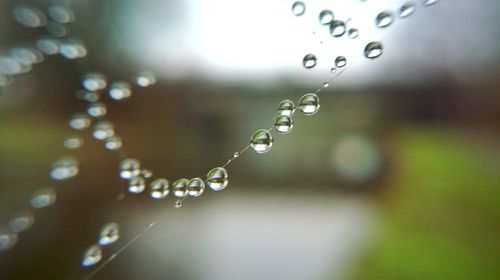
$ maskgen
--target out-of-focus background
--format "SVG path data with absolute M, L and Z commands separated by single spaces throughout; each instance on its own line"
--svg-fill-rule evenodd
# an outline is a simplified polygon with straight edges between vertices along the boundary
M 404 19 L 396 15 L 405 1 L 305 1 L 305 14 L 296 17 L 291 10 L 295 1 L 189 0 L 0 1 L 0 253 L 0 279 L 81 279 L 96 267 L 81 267 L 83 250 L 96 242 L 103 223 L 119 222 L 122 235 L 117 243 L 103 248 L 104 260 L 165 212 L 166 216 L 96 275 L 94 279 L 500 279 L 500 91 L 500 21 L 500 1 L 441 0 L 429 7 L 415 0 L 415 13 Z M 174 199 L 153 201 L 146 192 L 117 201 L 128 185 L 117 176 L 120 157 L 86 132 L 83 147 L 71 151 L 63 146 L 64 138 L 76 132 L 67 125 L 71 115 L 86 111 L 86 103 L 76 97 L 84 74 L 93 70 L 104 74 L 109 83 L 127 80 L 132 86 L 132 96 L 122 101 L 111 100 L 104 89 L 101 95 L 107 106 L 107 115 L 123 142 L 123 150 L 154 172 L 154 177 L 192 178 L 220 165 L 247 144 L 253 131 L 272 126 L 278 103 L 284 99 L 296 100 L 305 93 L 315 90 L 342 70 L 330 73 L 336 56 L 346 56 L 349 67 L 320 92 L 321 108 L 318 114 L 308 117 L 296 112 L 293 132 L 276 136 L 271 151 L 262 155 L 249 150 L 228 167 L 230 186 L 220 192 L 207 191 L 201 197 L 186 200 L 180 209 L 173 209 Z M 328 27 L 320 24 L 317 17 L 322 10 L 332 10 L 336 18 L 359 30 L 358 38 L 331 37 Z M 79 160 L 78 176 L 58 182 L 49 177 L 52 162 L 68 154 Z M 33 193 L 49 186 L 56 192 L 56 203 L 36 211 L 29 203 Z M 49 53 L 55 47 L 54 54 L 37 57 L 39 64 L 21 63 L 24 56 L 16 48 L 38 48 Z M 364 46 L 371 41 L 383 41 L 384 54 L 371 61 L 363 57 Z M 157 83 L 142 89 L 130 80 L 142 71 L 154 73 Z M 395 22 L 384 29 L 374 25 L 376 15 L 385 10 L 395 13 Z M 12 221 L 20 215 L 35 223 L 27 231 L 16 233 Z M 309 53 L 317 55 L 317 65 L 310 70 L 302 67 L 302 58 Z M 42 37 L 73 46 L 64 52 L 58 45 L 35 45 Z

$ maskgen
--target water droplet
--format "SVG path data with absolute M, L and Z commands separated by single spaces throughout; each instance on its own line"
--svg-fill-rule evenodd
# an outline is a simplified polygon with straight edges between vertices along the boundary
M 304 95 L 300 99 L 298 108 L 299 107 L 300 111 L 306 115 L 313 115 L 317 113 L 320 107 L 319 99 L 317 95 L 314 93 L 308 93 Z
M 50 38 L 41 38 L 36 41 L 36 45 L 38 49 L 47 55 L 53 55 L 59 53 L 60 43 L 58 40 Z
M 335 65 L 336 67 L 341 68 L 345 66 L 346 66 L 347 62 L 347 59 L 343 56 L 338 56 L 335 60 Z
M 343 36 L 346 32 L 346 27 L 344 22 L 340 20 L 333 20 L 330 24 L 330 34 L 334 37 L 339 37 Z
M 278 107 L 278 113 L 281 115 L 292 116 L 294 113 L 295 109 L 295 105 L 293 101 L 287 99 L 282 101 L 281 101 Z
M 376 18 L 375 20 L 376 26 L 380 28 L 384 28 L 390 26 L 394 21 L 394 16 L 392 12 L 386 11 L 382 11 L 384 12 L 379 13 Z
M 380 56 L 383 52 L 383 45 L 379 42 L 372 42 L 368 44 L 367 44 L 364 50 L 364 54 L 366 58 L 373 59 L 374 59 Z
M 73 177 L 77 175 L 79 171 L 78 163 L 75 158 L 69 157 L 64 157 L 60 159 L 59 159 L 53 163 L 50 175 L 54 180 L 65 180 Z
M 129 158 L 122 161 L 119 166 L 120 172 L 120 177 L 124 179 L 129 179 L 140 174 L 141 170 L 140 169 L 140 162 L 135 159 Z
M 104 89 L 107 85 L 107 82 L 105 76 L 99 73 L 91 73 L 87 74 L 83 77 L 82 84 L 84 88 L 90 91 L 96 91 Z
M 46 27 L 47 32 L 54 37 L 60 38 L 63 37 L 67 36 L 70 32 L 69 28 L 65 25 L 60 23 L 54 22 L 49 22 Z
M 250 144 L 253 149 L 258 153 L 264 153 L 268 152 L 271 148 L 273 144 L 273 138 L 271 134 L 268 130 L 265 129 L 261 129 L 257 131 L 252 135 Z
M 10 52 L 12 58 L 16 60 L 18 62 L 25 65 L 29 65 L 38 63 L 43 62 L 44 58 L 43 54 L 39 51 L 35 49 L 31 48 L 13 48 Z
M 439 0 L 424 0 L 423 3 L 423 5 L 427 7 L 435 4 L 439 2 Z
M 86 128 L 90 126 L 91 122 L 91 120 L 89 116 L 88 115 L 79 113 L 80 114 L 76 114 L 71 117 L 69 123 L 70 127 L 75 128 L 73 129 L 81 130 Z
M 155 75 L 151 72 L 147 71 L 144 71 L 140 73 L 135 77 L 135 82 L 138 86 L 143 87 L 147 87 L 155 84 L 157 80 L 156 79 Z
M 82 266 L 90 266 L 94 265 L 99 262 L 102 258 L 102 250 L 98 245 L 94 244 L 87 248 L 84 252 L 82 260 Z
M 183 207 L 182 206 L 182 201 L 183 200 L 180 199 L 176 200 L 174 207 L 177 208 Z
M 17 243 L 18 239 L 18 238 L 17 234 L 9 232 L 4 230 L 0 230 L 0 251 L 5 251 L 11 248 Z
M 121 137 L 117 136 L 113 136 L 108 138 L 105 140 L 105 148 L 109 150 L 117 150 L 121 148 L 122 146 L 122 142 Z
M 411 15 L 416 11 L 416 7 L 413 2 L 408 2 L 404 4 L 400 7 L 399 14 L 400 18 L 405 18 Z
M 292 8 L 292 14 L 296 16 L 300 16 L 304 14 L 306 9 L 305 4 L 301 1 L 297 1 L 293 3 Z
M 67 40 L 63 40 L 61 43 L 59 50 L 60 54 L 64 56 L 65 58 L 70 59 L 84 58 L 87 54 L 87 49 L 84 44 L 79 40 L 73 39 L 69 39 Z
M 145 178 L 151 178 L 153 176 L 153 172 L 151 170 L 147 169 L 142 169 L 141 171 L 141 175 Z
M 72 11 L 72 10 L 67 7 L 60 5 L 53 5 L 48 8 L 48 13 L 51 18 L 60 23 L 69 23 L 74 21 L 74 15 Z
M 229 182 L 228 179 L 228 175 L 227 170 L 221 167 L 217 167 L 213 169 L 207 174 L 207 178 L 206 183 L 212 190 L 217 191 L 223 190 L 223 189 L 227 187 Z
M 168 196 L 169 192 L 170 192 L 169 187 L 169 181 L 165 179 L 161 178 L 153 181 L 150 185 L 150 196 L 155 199 L 162 199 Z
M 0 72 L 1 74 L 10 75 L 15 75 L 29 72 L 32 68 L 31 65 L 28 65 L 20 63 L 12 57 L 4 56 L 0 58 Z
M 348 31 L 348 37 L 352 39 L 354 39 L 358 37 L 359 35 L 359 30 L 355 28 L 350 28 Z
M 233 155 L 233 158 L 237 158 L 241 155 L 240 154 L 239 152 L 235 152 Z
M 284 115 L 277 117 L 275 121 L 274 127 L 276 131 L 282 134 L 286 134 L 290 132 L 292 130 L 293 126 L 293 121 L 291 117 Z
M 107 112 L 107 109 L 104 103 L 100 102 L 89 103 L 87 110 L 87 113 L 91 116 L 96 117 L 100 117 L 104 116 Z
M 303 66 L 308 69 L 313 68 L 317 63 L 317 57 L 313 54 L 308 54 L 304 56 L 303 61 Z
M 93 131 L 93 137 L 98 140 L 104 140 L 110 137 L 114 136 L 114 127 L 112 123 L 108 121 L 100 121 L 94 126 Z
M 331 73 L 335 73 L 336 72 L 336 68 L 334 67 L 333 66 L 330 70 Z
M 45 188 L 37 191 L 32 194 L 31 198 L 30 203 L 32 207 L 37 209 L 46 207 L 52 205 L 56 200 L 56 193 L 54 189 L 52 188 Z
M 47 19 L 44 13 L 40 10 L 34 7 L 30 6 L 18 6 L 13 9 L 13 16 L 16 21 L 22 25 L 26 27 L 34 28 L 43 26 L 47 24 Z
M 188 181 L 187 188 L 189 196 L 196 197 L 198 197 L 202 195 L 204 191 L 205 187 L 205 184 L 203 180 L 199 178 L 194 178 Z
M 139 175 L 137 176 L 135 176 L 129 179 L 128 191 L 135 194 L 142 193 L 145 189 L 145 181 L 143 177 Z
M 119 224 L 115 223 L 108 223 L 102 227 L 99 237 L 99 242 L 97 242 L 101 245 L 108 245 L 113 243 L 117 241 L 120 237 Z
M 324 10 L 320 12 L 319 16 L 319 20 L 320 24 L 325 25 L 327 25 L 331 23 L 334 19 L 334 15 L 332 11 L 328 10 Z
M 9 222 L 9 226 L 13 232 L 17 233 L 25 231 L 29 229 L 34 223 L 34 215 L 30 212 L 26 212 L 19 214 L 12 218 Z
M 184 197 L 188 196 L 188 192 L 187 185 L 189 181 L 188 179 L 183 178 L 175 180 L 172 187 L 172 189 L 173 195 L 180 198 L 184 198 Z
M 77 90 L 75 94 L 77 98 L 78 98 L 82 100 L 90 102 L 95 102 L 99 101 L 101 96 L 100 95 L 98 92 L 91 92 L 84 90 Z
M 75 149 L 79 148 L 83 146 L 84 142 L 83 138 L 80 137 L 75 135 L 70 135 L 72 136 L 69 136 L 65 139 L 63 144 L 64 146 L 65 147 L 69 149 Z
M 323 84 L 323 88 L 325 88 L 329 87 L 329 83 L 328 82 L 324 82 Z
M 128 98 L 131 96 L 132 92 L 129 84 L 125 82 L 115 82 L 110 86 L 109 95 L 112 98 L 116 100 L 120 100 Z

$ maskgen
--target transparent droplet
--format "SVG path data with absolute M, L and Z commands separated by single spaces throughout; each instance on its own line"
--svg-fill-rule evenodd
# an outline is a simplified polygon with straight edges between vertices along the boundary
M 151 170 L 147 169 L 142 169 L 140 173 L 144 178 L 151 178 L 153 176 L 153 172 Z
M 194 197 L 198 197 L 202 195 L 204 191 L 205 187 L 205 184 L 203 180 L 199 178 L 194 178 L 188 181 L 187 188 L 189 196 Z
M 325 88 L 329 87 L 329 83 L 328 82 L 324 82 L 323 84 L 323 88 Z
M 47 24 L 47 19 L 44 13 L 40 10 L 34 7 L 30 6 L 18 6 L 13 9 L 13 16 L 16 21 L 22 25 L 26 27 L 34 28 L 43 26 Z
M 423 0 L 423 5 L 427 7 L 435 4 L 440 1 L 438 0 Z
M 56 199 L 56 193 L 54 189 L 52 188 L 45 188 L 37 191 L 32 194 L 30 201 L 30 203 L 32 207 L 37 209 L 47 207 L 55 203 Z
M 51 36 L 59 38 L 67 36 L 70 32 L 68 27 L 66 25 L 56 22 L 49 22 L 46 27 L 47 32 L 51 35 Z
M 38 49 L 47 55 L 53 55 L 58 53 L 60 48 L 60 43 L 57 39 L 47 38 L 41 38 L 36 41 L 36 45 Z
M 354 39 L 358 37 L 359 35 L 359 30 L 355 28 L 350 28 L 348 31 L 348 37 L 352 39 Z
M 108 138 L 105 140 L 105 148 L 109 150 L 117 150 L 121 148 L 122 146 L 122 142 L 121 137 L 117 136 L 113 136 Z
M 86 128 L 90 126 L 91 122 L 91 120 L 89 116 L 88 115 L 79 113 L 80 114 L 76 114 L 71 117 L 69 123 L 70 127 L 75 128 L 73 129 L 81 130 Z
M 334 67 L 333 66 L 330 70 L 331 73 L 335 73 L 337 69 Z
M 277 117 L 275 121 L 274 127 L 276 131 L 282 134 L 286 134 L 290 132 L 292 130 L 293 126 L 293 121 L 291 117 L 284 115 Z
M 330 34 L 334 37 L 339 37 L 343 36 L 346 32 L 346 26 L 344 22 L 340 20 L 333 20 L 330 24 Z
M 96 91 L 104 89 L 107 85 L 107 82 L 105 76 L 99 73 L 91 73 L 87 74 L 83 77 L 82 84 L 84 88 L 90 91 Z
M 301 1 L 297 1 L 293 3 L 292 8 L 292 14 L 296 16 L 300 16 L 304 14 L 306 9 L 305 4 Z
M 303 59 L 303 66 L 308 69 L 313 68 L 317 63 L 317 59 L 315 55 L 313 54 L 307 54 Z
M 100 121 L 94 126 L 92 135 L 95 139 L 100 140 L 104 140 L 110 137 L 114 136 L 114 127 L 112 123 L 108 121 Z
M 74 21 L 74 15 L 72 11 L 72 10 L 67 7 L 60 5 L 53 5 L 48 8 L 48 13 L 51 18 L 60 23 L 69 23 Z
M 119 166 L 120 172 L 120 177 L 124 179 L 129 179 L 140 174 L 141 170 L 140 169 L 140 162 L 136 159 L 129 158 L 122 161 Z
M 241 155 L 240 154 L 239 152 L 235 152 L 233 155 L 233 158 L 237 158 Z
M 264 153 L 268 152 L 271 148 L 273 144 L 273 138 L 271 134 L 268 130 L 265 129 L 261 129 L 257 131 L 252 135 L 250 144 L 253 149 L 258 153 Z
M 63 144 L 64 146 L 65 147 L 69 149 L 77 149 L 83 146 L 84 142 L 84 139 L 80 137 L 75 135 L 70 135 L 72 136 L 69 136 L 65 139 Z
M 111 244 L 115 242 L 119 239 L 120 235 L 119 224 L 115 223 L 108 223 L 102 227 L 99 237 L 99 242 L 97 242 L 101 245 L 107 245 Z
M 227 170 L 221 167 L 217 167 L 213 169 L 207 174 L 207 178 L 206 183 L 212 190 L 217 191 L 223 190 L 223 189 L 227 187 L 229 183 Z
M 91 116 L 96 117 L 100 117 L 104 116 L 107 112 L 107 109 L 105 104 L 101 102 L 95 102 L 89 104 L 87 109 L 87 113 Z
M 18 62 L 25 65 L 29 65 L 38 63 L 43 62 L 44 58 L 43 54 L 39 51 L 35 49 L 31 48 L 13 48 L 10 52 L 12 58 L 16 60 Z
M 414 3 L 412 2 L 408 2 L 404 4 L 403 4 L 400 9 L 399 12 L 399 17 L 401 18 L 405 18 L 411 15 L 416 11 L 416 7 Z
M 379 42 L 369 42 L 371 43 L 367 44 L 364 50 L 364 55 L 365 57 L 370 59 L 374 59 L 380 56 L 383 52 L 383 45 Z
M 53 163 L 50 175 L 54 180 L 65 180 L 73 177 L 77 175 L 79 171 L 78 163 L 75 158 L 69 157 L 64 157 L 62 158 L 57 160 Z
M 179 179 L 175 180 L 172 186 L 172 192 L 174 196 L 181 198 L 188 196 L 188 191 L 187 187 L 189 180 L 184 178 Z
M 129 84 L 125 82 L 115 82 L 110 86 L 109 95 L 112 98 L 116 100 L 120 100 L 128 98 L 131 96 L 132 92 Z
M 382 28 L 384 28 L 390 26 L 394 21 L 394 16 L 392 12 L 387 11 L 383 11 L 377 15 L 375 22 L 377 27 Z
M 151 184 L 150 182 L 150 196 L 155 199 L 162 199 L 168 196 L 169 192 L 170 192 L 169 185 L 169 181 L 165 179 L 162 178 L 154 180 Z
M 145 190 L 145 181 L 143 177 L 139 175 L 137 176 L 135 176 L 129 179 L 129 184 L 128 188 L 129 192 L 134 193 L 136 194 L 141 193 Z
M 91 246 L 87 248 L 84 252 L 82 260 L 82 266 L 92 266 L 98 263 L 102 258 L 102 249 L 97 245 L 91 245 Z
M 100 101 L 100 94 L 97 92 L 91 92 L 84 90 L 78 90 L 75 94 L 77 98 L 78 98 L 85 101 L 92 102 L 97 102 L 99 99 Z
M 324 10 L 320 12 L 319 16 L 319 20 L 320 24 L 325 25 L 327 25 L 331 23 L 334 19 L 334 15 L 332 11 L 328 10 Z
M 80 40 L 72 39 L 62 40 L 59 50 L 59 53 L 68 59 L 73 59 L 82 58 L 87 56 L 87 49 L 85 45 Z
M 343 56 L 338 56 L 335 60 L 335 65 L 336 67 L 341 68 L 345 66 L 346 66 L 347 62 L 347 59 Z
M 30 212 L 26 212 L 18 214 L 9 221 L 9 226 L 12 231 L 13 232 L 17 233 L 25 231 L 29 229 L 34 223 L 34 215 Z
M 0 230 L 0 251 L 5 251 L 11 248 L 17 243 L 18 239 L 18 238 L 17 234 L 3 230 Z
M 147 87 L 155 84 L 157 80 L 156 79 L 155 75 L 151 72 L 147 71 L 144 71 L 140 73 L 134 79 L 136 84 L 141 87 Z
M 182 199 L 177 199 L 179 200 L 176 200 L 174 207 L 177 208 L 181 208 L 182 206 Z
M 317 95 L 314 93 L 307 93 L 301 97 L 298 107 L 305 115 L 313 115 L 317 113 L 320 107 L 319 99 Z
M 292 116 L 294 113 L 295 109 L 295 105 L 293 101 L 287 99 L 282 101 L 281 101 L 278 107 L 278 113 L 281 115 Z

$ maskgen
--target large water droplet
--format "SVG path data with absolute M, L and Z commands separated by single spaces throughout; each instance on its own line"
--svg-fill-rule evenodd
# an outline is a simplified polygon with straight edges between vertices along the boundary
M 18 239 L 18 238 L 17 234 L 9 232 L 4 230 L 0 230 L 0 251 L 5 251 L 11 248 L 17 243 Z
M 83 138 L 80 137 L 75 135 L 70 135 L 72 136 L 69 136 L 65 139 L 63 144 L 64 146 L 65 147 L 69 149 L 75 149 L 79 148 L 83 146 L 84 142 Z
M 343 56 L 338 56 L 335 60 L 335 65 L 336 67 L 341 68 L 345 66 L 346 66 L 347 62 L 347 59 Z
M 295 105 L 293 101 L 287 99 L 282 101 L 281 101 L 278 107 L 278 112 L 280 115 L 291 116 L 294 114 L 295 109 Z
M 258 130 L 252 135 L 250 143 L 251 147 L 258 153 L 264 153 L 268 152 L 271 148 L 273 144 L 273 139 L 272 135 L 268 130 L 264 129 L 259 129 L 261 130 Z
M 102 245 L 108 245 L 113 243 L 117 241 L 120 237 L 119 224 L 115 223 L 108 223 L 102 227 L 99 237 L 99 244 Z
M 73 177 L 77 175 L 79 171 L 78 164 L 78 163 L 75 158 L 69 157 L 64 157 L 54 162 L 51 169 L 50 176 L 55 180 L 65 180 Z
M 129 184 L 128 188 L 129 192 L 134 193 L 136 194 L 141 193 L 145 190 L 145 181 L 143 177 L 139 175 L 131 178 L 129 180 L 128 184 Z
M 222 190 L 227 187 L 229 182 L 228 179 L 228 175 L 227 170 L 222 167 L 217 167 L 213 169 L 207 174 L 207 178 L 206 182 L 209 187 L 214 191 L 218 191 Z
M 100 117 L 104 116 L 107 112 L 107 109 L 105 104 L 101 102 L 95 102 L 89 104 L 87 109 L 87 113 L 91 116 L 96 117 Z
M 119 167 L 120 171 L 120 177 L 124 179 L 129 179 L 140 174 L 141 170 L 140 169 L 140 162 L 135 159 L 129 158 L 127 159 L 126 159 L 121 162 Z
M 44 188 L 33 193 L 30 200 L 30 203 L 32 207 L 37 209 L 46 207 L 52 205 L 56 200 L 56 193 L 54 189 L 52 188 Z
M 307 93 L 301 97 L 298 107 L 299 107 L 300 111 L 306 115 L 313 115 L 317 113 L 320 107 L 319 98 L 315 93 Z
M 89 116 L 88 115 L 79 113 L 74 115 L 70 118 L 69 123 L 70 127 L 75 128 L 73 129 L 81 130 L 86 128 L 90 126 L 91 122 L 91 120 Z
M 440 1 L 438 0 L 423 0 L 423 5 L 427 7 L 435 4 Z
M 168 196 L 169 192 L 170 192 L 169 185 L 169 181 L 165 179 L 161 178 L 153 181 L 150 185 L 150 196 L 155 199 L 162 199 Z
M 370 59 L 374 59 L 380 56 L 383 52 L 383 45 L 379 42 L 369 42 L 371 43 L 367 44 L 364 50 L 364 55 L 365 57 Z
M 292 130 L 293 126 L 293 121 L 291 117 L 284 115 L 280 116 L 278 116 L 275 121 L 274 127 L 276 131 L 282 134 L 286 134 L 290 132 Z
M 344 22 L 340 20 L 333 20 L 330 24 L 330 34 L 334 37 L 340 37 L 344 35 L 346 31 L 346 27 Z
M 12 218 L 9 222 L 9 226 L 13 232 L 17 233 L 25 231 L 29 229 L 34 223 L 34 215 L 30 212 L 25 212 L 19 214 Z
M 414 3 L 412 2 L 408 2 L 404 4 L 400 7 L 399 14 L 400 18 L 405 18 L 411 15 L 416 11 L 416 7 Z
M 350 28 L 348 31 L 348 37 L 352 39 L 354 39 L 358 37 L 359 35 L 359 30 L 355 28 Z
M 394 16 L 392 12 L 386 11 L 382 11 L 384 12 L 379 13 L 376 18 L 375 20 L 376 26 L 380 28 L 384 28 L 390 26 L 394 21 Z
M 110 86 L 109 95 L 112 98 L 116 100 L 120 100 L 128 98 L 131 96 L 132 92 L 129 84 L 125 82 L 115 82 Z
M 121 148 L 122 146 L 122 141 L 120 137 L 118 136 L 114 136 L 107 138 L 105 141 L 105 148 L 109 150 L 117 150 Z
M 16 21 L 22 25 L 27 27 L 34 28 L 46 25 L 47 19 L 44 13 L 40 10 L 34 7 L 30 6 L 18 6 L 13 9 L 13 16 Z
M 138 74 L 135 78 L 135 82 L 138 86 L 143 87 L 147 87 L 155 84 L 157 80 L 155 76 L 152 72 L 144 71 Z
M 331 23 L 334 19 L 334 15 L 332 11 L 328 10 L 324 10 L 320 12 L 319 16 L 319 20 L 320 24 L 325 25 L 327 25 Z
M 175 181 L 174 182 L 172 188 L 173 195 L 177 197 L 182 198 L 186 197 L 188 194 L 187 183 L 188 185 L 189 180 L 185 178 L 182 178 Z
M 194 179 L 189 180 L 187 187 L 189 195 L 190 196 L 194 197 L 198 197 L 202 195 L 204 191 L 205 187 L 205 184 L 203 180 L 199 178 L 192 178 Z
M 104 140 L 114 135 L 114 127 L 112 123 L 108 121 L 100 121 L 94 126 L 93 131 L 93 137 L 98 140 Z
M 84 88 L 90 91 L 96 91 L 104 89 L 107 85 L 107 82 L 105 76 L 99 73 L 90 73 L 86 75 L 85 75 L 82 82 Z
M 60 23 L 69 23 L 73 21 L 74 21 L 74 15 L 72 10 L 62 5 L 53 5 L 48 8 L 48 13 L 51 18 Z
M 303 61 L 303 66 L 308 69 L 313 68 L 317 63 L 317 57 L 313 54 L 308 54 L 304 56 Z
M 305 4 L 301 1 L 297 1 L 293 3 L 292 8 L 292 14 L 296 16 L 300 16 L 304 14 L 306 9 Z
M 82 266 L 90 266 L 94 265 L 99 262 L 102 258 L 102 249 L 97 245 L 91 245 L 91 246 L 87 248 L 84 252 L 82 260 Z

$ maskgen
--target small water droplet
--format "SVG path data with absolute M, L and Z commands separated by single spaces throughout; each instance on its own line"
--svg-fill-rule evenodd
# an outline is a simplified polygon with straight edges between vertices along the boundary
M 370 59 L 374 59 L 382 55 L 383 51 L 383 45 L 379 42 L 369 42 L 371 43 L 367 44 L 364 50 L 364 55 L 365 57 Z
M 183 200 L 180 199 L 176 200 L 174 207 L 177 208 L 183 207 L 182 206 L 182 201 Z
M 155 199 L 162 199 L 168 196 L 169 192 L 170 192 L 169 185 L 169 181 L 163 178 L 161 178 L 154 180 L 150 185 L 150 196 Z
M 91 122 L 91 120 L 89 116 L 88 115 L 79 113 L 74 115 L 70 118 L 69 123 L 70 127 L 75 128 L 73 129 L 81 130 L 86 128 L 90 126 Z
M 239 152 L 235 152 L 233 155 L 233 158 L 237 158 L 241 155 L 240 154 Z
M 416 10 L 416 7 L 414 3 L 412 2 L 408 2 L 404 4 L 400 7 L 399 14 L 400 18 L 404 18 L 408 17 L 413 14 Z
M 34 28 L 43 26 L 47 24 L 47 19 L 44 13 L 40 10 L 34 7 L 30 6 L 18 6 L 13 9 L 12 13 L 15 20 L 22 25 L 26 27 Z
M 348 31 L 348 37 L 352 39 L 354 39 L 358 37 L 359 35 L 359 30 L 355 28 L 350 28 Z
M 204 191 L 205 187 L 205 184 L 203 180 L 199 178 L 194 178 L 188 181 L 187 187 L 189 196 L 194 197 L 198 197 L 202 195 Z
M 346 66 L 347 62 L 347 59 L 343 56 L 338 56 L 335 60 L 335 65 L 336 67 L 341 68 L 345 66 Z
M 140 162 L 135 159 L 129 158 L 127 159 L 126 159 L 121 162 L 119 167 L 120 171 L 120 177 L 124 179 L 129 179 L 140 174 L 141 170 L 140 169 Z
M 60 159 L 59 159 L 53 163 L 50 175 L 54 180 L 65 180 L 73 177 L 77 175 L 79 171 L 78 163 L 75 158 L 69 157 L 64 157 Z
M 70 32 L 69 28 L 65 25 L 57 22 L 49 22 L 46 27 L 47 33 L 54 37 L 59 38 L 67 36 Z
M 433 5 L 439 2 L 439 0 L 423 0 L 423 5 L 426 7 Z
M 333 66 L 330 70 L 331 73 L 335 73 L 337 69 L 334 67 Z
M 36 45 L 38 49 L 47 55 L 53 55 L 59 53 L 60 43 L 57 39 L 49 38 L 41 38 L 36 41 Z
M 332 11 L 328 10 L 324 10 L 320 12 L 319 16 L 319 20 L 320 24 L 325 25 L 327 25 L 331 23 L 334 19 L 334 15 Z
M 96 117 L 100 117 L 104 116 L 107 112 L 107 109 L 105 104 L 101 102 L 93 102 L 95 103 L 90 103 L 87 108 L 87 113 L 91 116 Z
M 229 182 L 228 179 L 228 175 L 227 170 L 221 167 L 217 167 L 213 169 L 207 174 L 207 178 L 206 183 L 212 190 L 217 191 L 223 190 L 223 189 L 227 187 Z
M 13 217 L 9 222 L 9 226 L 13 232 L 17 233 L 25 231 L 29 229 L 34 223 L 34 215 L 30 212 L 23 212 Z
M 339 37 L 343 36 L 346 32 L 346 27 L 344 22 L 340 20 L 333 20 L 330 24 L 330 34 L 334 37 Z
M 60 54 L 64 56 L 65 58 L 69 59 L 73 59 L 82 58 L 86 56 L 87 56 L 87 49 L 85 45 L 80 40 L 72 39 L 62 40 L 59 50 Z
M 115 82 L 110 86 L 109 95 L 112 98 L 116 100 L 121 100 L 129 98 L 131 96 L 132 92 L 129 84 L 125 82 Z
M 82 259 L 82 266 L 91 266 L 97 264 L 102 258 L 102 250 L 98 245 L 94 244 L 94 245 L 89 246 L 84 252 Z
M 157 80 L 156 79 L 155 75 L 151 72 L 147 71 L 144 71 L 140 73 L 134 79 L 136 84 L 141 87 L 147 87 L 155 84 Z
M 100 121 L 94 126 L 92 135 L 95 139 L 100 140 L 104 140 L 110 137 L 114 136 L 114 127 L 112 123 L 108 121 Z
M 9 232 L 4 230 L 0 230 L 0 251 L 5 251 L 11 248 L 17 243 L 18 239 L 18 235 L 14 233 Z
M 98 92 L 91 92 L 84 90 L 77 90 L 75 94 L 77 98 L 78 98 L 82 100 L 90 102 L 95 102 L 99 101 L 101 96 L 100 95 Z
M 20 63 L 26 65 L 30 65 L 42 62 L 44 59 L 44 57 L 42 53 L 36 49 L 30 48 L 13 48 L 10 52 L 10 56 L 15 60 Z
M 305 4 L 301 1 L 297 1 L 293 3 L 292 8 L 292 14 L 296 16 L 300 16 L 304 14 L 306 9 Z
M 288 99 L 281 101 L 278 107 L 278 113 L 281 115 L 291 116 L 293 115 L 295 110 L 295 106 L 294 102 Z
M 303 61 L 303 66 L 308 69 L 310 69 L 316 66 L 317 62 L 317 57 L 313 54 L 308 54 L 304 56 Z
M 141 175 L 145 178 L 151 178 L 153 176 L 153 172 L 151 170 L 147 169 L 142 169 L 141 171 Z
M 105 148 L 109 150 L 117 150 L 121 148 L 122 146 L 122 142 L 121 137 L 117 136 L 113 136 L 108 138 L 105 140 Z
M 388 11 L 384 11 L 380 13 L 379 13 L 376 18 L 375 21 L 377 27 L 381 28 L 385 28 L 391 25 L 394 21 L 394 16 L 392 12 Z
M 184 198 L 184 197 L 188 196 L 188 192 L 187 185 L 189 181 L 189 180 L 185 178 L 182 178 L 175 181 L 174 182 L 172 188 L 173 195 L 180 198 Z
M 56 193 L 54 189 L 52 188 L 44 188 L 33 193 L 30 200 L 30 203 L 32 207 L 37 209 L 46 207 L 52 205 L 56 200 Z
M 268 152 L 271 148 L 273 144 L 273 139 L 272 135 L 268 130 L 264 129 L 259 129 L 261 130 L 258 130 L 252 135 L 250 143 L 251 147 L 258 153 L 264 153 Z
M 65 147 L 69 149 L 77 149 L 82 147 L 84 143 L 84 139 L 80 137 L 75 135 L 70 135 L 72 136 L 69 136 L 65 139 L 63 144 L 64 146 Z
M 300 111 L 306 115 L 313 115 L 317 113 L 320 107 L 319 98 L 315 93 L 308 93 L 304 95 L 300 99 L 298 108 L 299 107 Z
M 323 84 L 323 88 L 325 88 L 329 87 L 329 83 L 328 82 L 324 82 Z
M 48 13 L 51 18 L 60 23 L 69 23 L 74 21 L 74 14 L 72 10 L 62 5 L 53 5 L 48 8 Z
M 96 91 L 104 89 L 107 85 L 107 82 L 105 76 L 99 73 L 91 73 L 87 74 L 83 77 L 82 84 L 84 88 L 90 91 Z
M 291 117 L 285 115 L 281 115 L 276 118 L 274 126 L 275 129 L 278 133 L 285 134 L 289 133 L 292 129 L 293 127 L 293 121 Z
M 145 181 L 143 177 L 139 175 L 130 178 L 128 184 L 128 191 L 135 194 L 142 193 L 145 189 Z
M 108 223 L 102 227 L 99 237 L 99 244 L 102 245 L 109 245 L 115 242 L 119 239 L 120 235 L 119 224 L 115 223 Z

